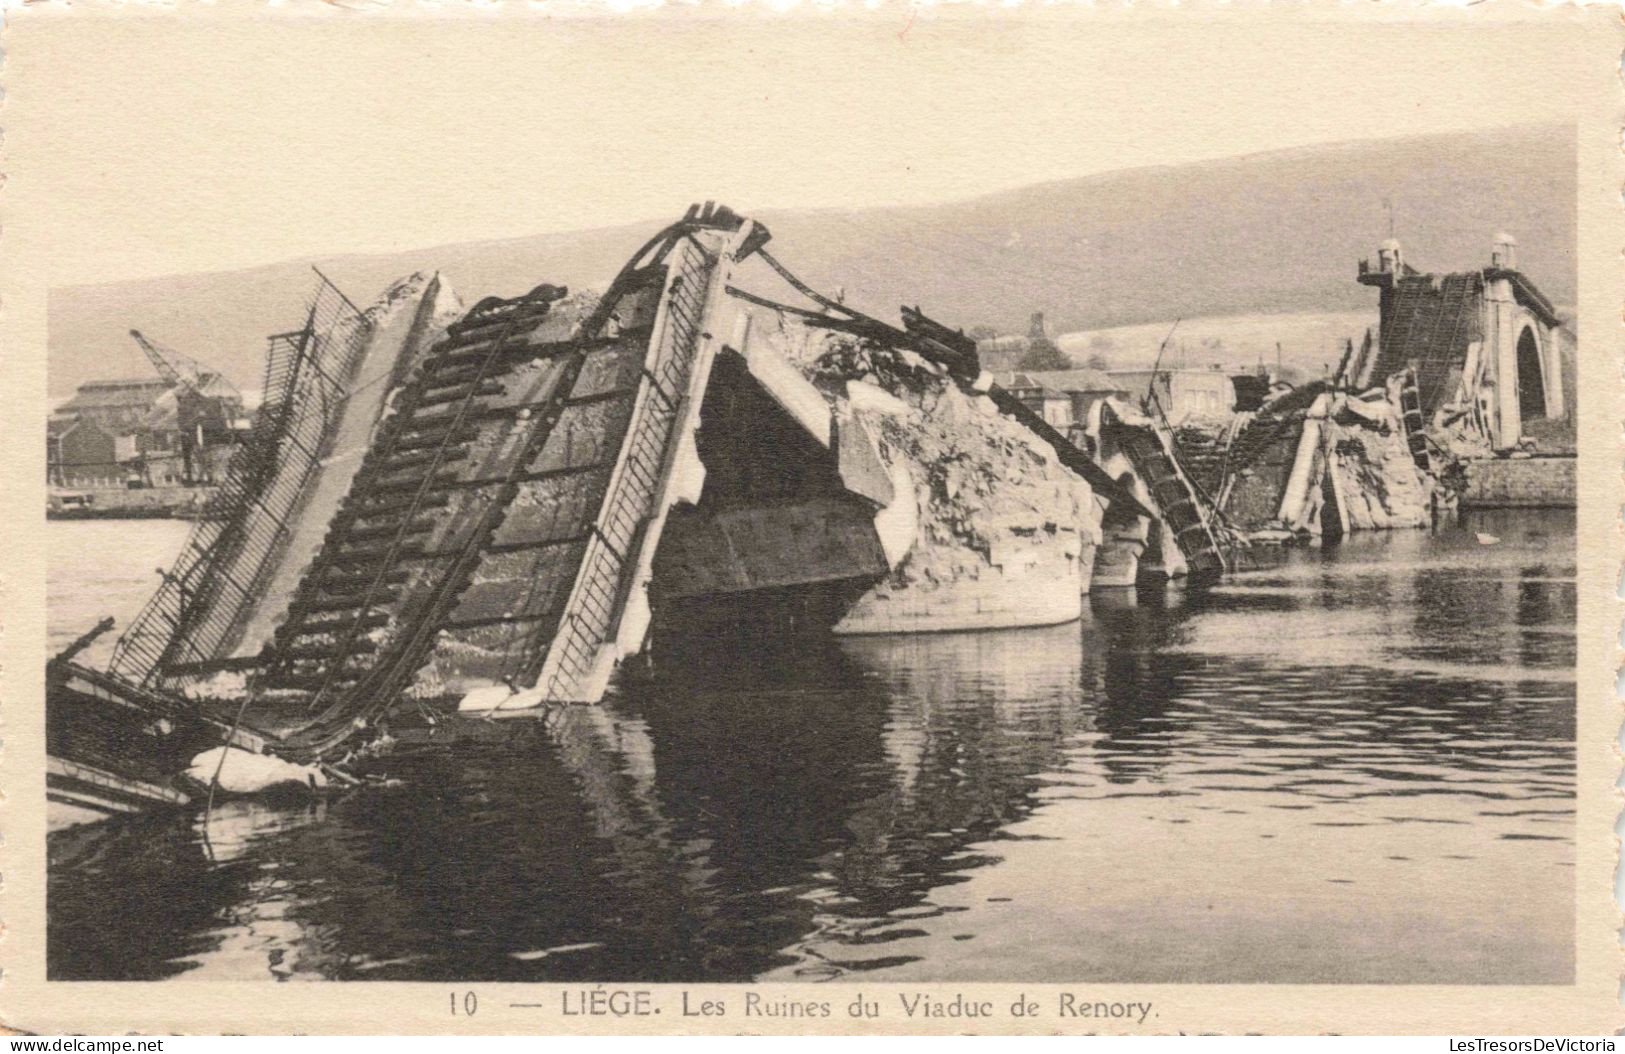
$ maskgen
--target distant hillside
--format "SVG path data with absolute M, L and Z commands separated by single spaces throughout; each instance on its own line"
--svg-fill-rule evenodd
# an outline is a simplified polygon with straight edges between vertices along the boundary
M 1484 264 L 1493 233 L 1506 228 L 1519 238 L 1520 266 L 1558 303 L 1574 302 L 1575 182 L 1573 128 L 1524 127 L 1471 134 L 1434 135 L 1313 147 L 1188 165 L 1130 170 L 1034 186 L 965 201 L 926 207 L 755 213 L 772 228 L 774 254 L 815 285 L 845 288 L 849 301 L 890 318 L 905 301 L 955 325 L 1024 333 L 1029 312 L 1043 310 L 1055 332 L 1087 331 L 1188 317 L 1371 311 L 1375 295 L 1353 281 L 1355 264 L 1387 234 L 1387 200 L 1409 261 L 1423 270 L 1464 269 Z M 132 326 L 224 370 L 243 387 L 257 387 L 264 334 L 297 326 L 315 261 L 357 300 L 369 299 L 392 278 L 417 269 L 440 270 L 469 302 L 489 294 L 514 295 L 544 281 L 580 285 L 607 280 L 649 233 L 689 204 L 673 200 L 671 214 L 642 225 L 428 248 L 395 254 L 294 261 L 245 270 L 55 290 L 49 302 L 51 393 L 61 397 L 90 377 L 146 371 L 125 333 Z

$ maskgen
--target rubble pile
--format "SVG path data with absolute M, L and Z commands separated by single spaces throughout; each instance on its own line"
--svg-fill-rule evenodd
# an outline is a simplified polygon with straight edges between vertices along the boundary
M 1397 390 L 1374 390 L 1361 396 L 1339 392 L 1331 401 L 1324 442 L 1344 530 L 1364 530 L 1427 526 L 1432 484 L 1419 469 L 1410 451 L 1397 410 Z
M 1495 452 L 1482 421 L 1475 418 L 1471 408 L 1459 408 L 1452 411 L 1441 412 L 1437 420 L 1427 431 L 1429 437 L 1437 447 L 1455 458 L 1471 460 L 1493 458 Z
M 1239 432 L 1229 448 L 1229 468 L 1222 489 L 1225 515 L 1245 530 L 1268 533 L 1273 531 L 1319 533 L 1332 517 L 1340 530 L 1365 530 L 1423 526 L 1428 523 L 1433 481 L 1418 468 L 1400 421 L 1397 393 L 1381 387 L 1357 394 L 1319 383 L 1296 389 L 1265 404 Z
M 1018 610 L 1002 611 L 995 593 L 1021 579 L 1043 576 L 1070 596 L 1055 598 L 1056 612 L 1064 602 L 1076 616 L 1086 571 L 1100 537 L 1100 510 L 1088 483 L 1060 463 L 1051 447 L 1022 425 L 1001 413 L 988 397 L 967 391 L 916 353 L 839 335 L 803 347 L 808 356 L 797 363 L 835 407 L 837 418 L 856 417 L 877 440 L 887 465 L 905 470 L 917 510 L 914 544 L 907 558 L 848 615 L 848 624 L 862 624 L 869 614 L 912 593 L 928 607 L 964 605 L 963 617 L 986 616 L 987 624 L 1014 624 Z M 1023 594 L 1036 611 L 1046 607 L 1043 599 Z
M 1333 424 L 1328 428 L 1327 442 L 1331 452 L 1330 471 L 1336 474 L 1336 491 L 1347 530 L 1366 530 L 1424 526 L 1428 523 L 1429 488 L 1416 467 L 1401 434 L 1358 425 Z

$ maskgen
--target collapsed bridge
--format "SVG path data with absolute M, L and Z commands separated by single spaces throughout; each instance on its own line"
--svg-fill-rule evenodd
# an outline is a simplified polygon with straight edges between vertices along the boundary
M 367 312 L 323 292 L 304 330 L 273 342 L 266 414 L 174 571 L 119 643 L 109 673 L 144 690 L 183 696 L 267 750 L 300 762 L 324 759 L 376 724 L 404 699 L 454 700 L 461 709 L 488 711 L 600 699 L 619 661 L 647 649 L 652 625 L 770 606 L 852 632 L 1022 624 L 1024 603 L 1061 622 L 1078 616 L 1078 567 L 1093 557 L 1101 514 L 1161 525 L 1197 574 L 1222 571 L 1225 559 L 1199 501 L 1156 431 L 1117 422 L 1118 447 L 1152 486 L 1136 492 L 981 373 L 972 341 L 908 308 L 898 329 L 816 293 L 765 252 L 770 233 L 760 224 L 708 204 L 651 238 L 598 298 L 545 284 L 516 299 L 488 298 L 462 314 L 438 278 L 403 283 Z M 1008 477 L 1028 473 L 1029 501 L 1016 478 L 965 481 L 966 450 L 918 447 L 922 419 L 947 414 L 1010 460 Z M 962 487 L 1018 498 L 999 523 L 965 523 Z M 760 261 L 810 306 L 787 304 L 743 288 L 746 262 Z M 1048 610 L 1036 595 L 1059 568 L 1070 570 Z M 884 390 L 883 377 L 913 387 L 912 403 Z M 971 570 L 937 557 L 969 551 Z

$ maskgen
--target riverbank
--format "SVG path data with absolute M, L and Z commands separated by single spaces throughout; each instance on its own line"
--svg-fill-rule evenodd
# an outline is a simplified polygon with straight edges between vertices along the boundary
M 198 519 L 218 488 L 202 486 L 165 486 L 161 487 L 119 488 L 52 489 L 48 496 L 46 515 L 49 520 L 149 519 Z

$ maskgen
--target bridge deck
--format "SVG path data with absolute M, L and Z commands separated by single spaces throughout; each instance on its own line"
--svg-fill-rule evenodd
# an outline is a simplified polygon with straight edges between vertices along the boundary
M 587 318 L 572 327 L 551 316 L 565 290 L 546 285 L 516 300 L 482 302 L 451 328 L 405 386 L 364 461 L 252 682 L 257 718 L 291 756 L 318 756 L 343 742 L 409 692 L 454 696 L 483 689 L 540 701 L 594 701 L 603 691 L 604 654 L 614 640 L 633 575 L 649 546 L 679 417 L 690 401 L 705 305 L 726 233 L 740 224 L 730 213 L 731 225 L 678 224 L 632 260 Z

